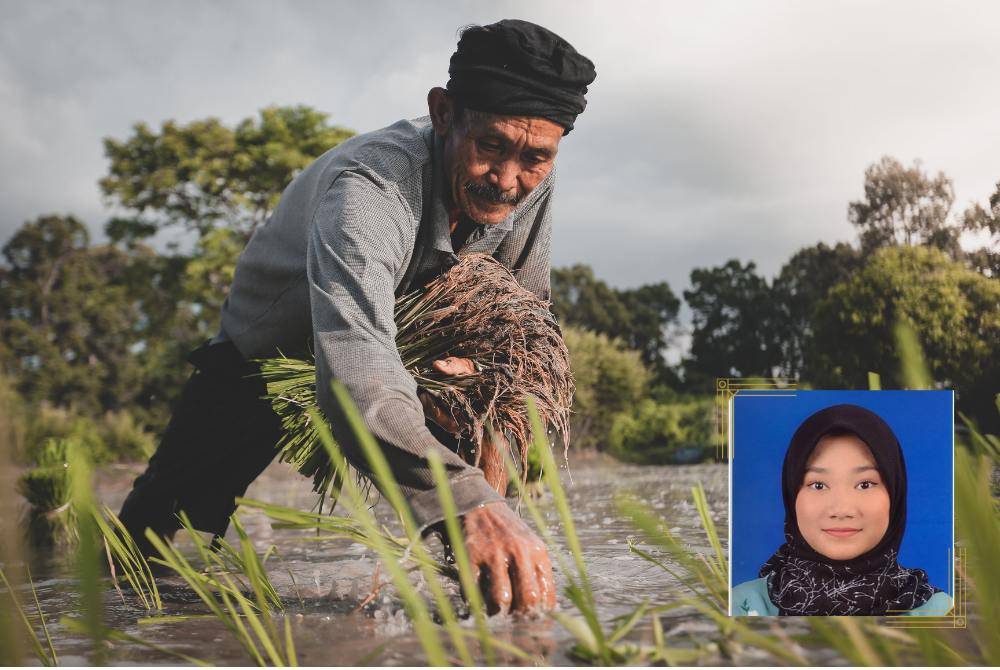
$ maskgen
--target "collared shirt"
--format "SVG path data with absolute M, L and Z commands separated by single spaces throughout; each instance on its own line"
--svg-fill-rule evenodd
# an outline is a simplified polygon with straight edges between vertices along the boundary
M 304 352 L 312 339 L 316 360 L 318 402 L 332 422 L 335 435 L 353 465 L 366 474 L 365 461 L 343 421 L 329 386 L 334 378 L 343 383 L 384 452 L 419 524 L 426 525 L 443 519 L 426 456 L 432 449 L 440 452 L 460 514 L 484 503 L 501 500 L 480 473 L 435 439 L 427 427 L 414 378 L 405 370 L 395 345 L 394 299 L 440 275 L 458 261 L 451 240 L 445 195 L 448 185 L 443 175 L 442 144 L 426 116 L 349 139 L 321 156 L 288 185 L 268 222 L 256 231 L 237 263 L 234 280 L 222 312 L 220 338 L 231 340 L 247 359 Z M 552 174 L 548 175 L 501 224 L 475 227 L 457 254 L 488 253 L 511 269 L 521 284 L 544 300 L 549 300 Z

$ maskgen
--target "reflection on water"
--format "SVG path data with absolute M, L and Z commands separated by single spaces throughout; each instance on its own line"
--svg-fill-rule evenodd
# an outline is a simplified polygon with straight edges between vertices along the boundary
M 268 561 L 271 579 L 286 602 L 286 616 L 291 617 L 300 663 L 316 665 L 396 665 L 424 663 L 420 647 L 391 588 L 372 589 L 385 578 L 371 550 L 346 540 L 320 540 L 307 532 L 271 529 L 270 521 L 258 511 L 246 510 L 240 517 L 259 551 L 274 543 L 280 557 Z M 564 479 L 601 616 L 605 621 L 630 612 L 645 599 L 661 604 L 686 595 L 679 583 L 662 570 L 629 553 L 625 539 L 635 531 L 614 511 L 613 496 L 620 492 L 632 492 L 667 521 L 672 532 L 698 551 L 709 552 L 696 510 L 691 503 L 691 487 L 702 481 L 714 520 L 724 541 L 727 535 L 726 470 L 722 465 L 666 466 L 630 466 L 599 458 L 577 459 Z M 204 617 L 154 625 L 137 622 L 145 613 L 126 592 L 125 605 L 110 585 L 106 597 L 108 625 L 162 646 L 221 665 L 243 665 L 250 661 L 221 623 Z M 494 635 L 551 664 L 572 664 L 565 654 L 572 642 L 566 631 L 549 619 L 525 620 L 495 617 L 490 621 Z M 51 621 L 77 611 L 74 581 L 64 556 L 37 557 L 34 567 L 43 608 Z M 247 496 L 275 504 L 308 509 L 316 502 L 308 483 L 284 464 L 274 464 L 251 486 Z M 100 472 L 97 491 L 103 502 L 118 510 L 138 467 L 117 466 Z M 178 579 L 162 579 L 165 614 L 204 614 L 207 609 Z M 171 657 L 127 644 L 115 643 L 108 661 L 117 664 L 177 663 Z M 56 648 L 63 664 L 86 664 L 87 642 L 69 635 L 55 623 Z M 682 611 L 663 618 L 668 633 L 704 633 L 715 629 L 704 620 Z M 546 497 L 540 503 L 554 534 L 562 532 L 554 509 Z M 383 502 L 375 508 L 383 521 L 391 522 L 391 512 Z M 560 595 L 561 610 L 574 612 L 569 601 Z M 639 629 L 635 635 L 648 641 L 648 630 Z M 458 601 L 458 587 L 449 584 L 454 601 Z M 498 660 L 514 664 L 514 657 Z

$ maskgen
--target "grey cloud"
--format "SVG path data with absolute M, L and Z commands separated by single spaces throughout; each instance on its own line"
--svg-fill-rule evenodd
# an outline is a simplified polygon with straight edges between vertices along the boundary
M 1000 18 L 1000 6 L 992 3 L 699 3 L 639 2 L 475 3 L 186 2 L 7 3 L 0 33 L 0 173 L 5 195 L 0 213 L 0 241 L 25 220 L 52 211 L 77 213 L 98 230 L 108 215 L 95 184 L 106 168 L 100 138 L 126 136 L 132 123 L 217 116 L 232 124 L 268 104 L 309 104 L 329 113 L 332 121 L 363 132 L 423 111 L 427 88 L 444 83 L 458 27 L 510 16 L 535 20 L 556 30 L 596 62 L 598 74 L 586 113 L 560 149 L 555 264 L 591 263 L 599 275 L 619 286 L 666 279 L 679 294 L 691 269 L 737 257 L 772 275 L 797 248 L 817 242 L 851 239 L 846 202 L 860 195 L 864 168 L 887 152 L 906 162 L 920 156 L 929 170 L 945 170 L 955 181 L 960 204 L 987 197 L 1000 175 L 1000 139 L 994 120 L 1000 97 L 991 75 L 1000 53 L 992 28 Z

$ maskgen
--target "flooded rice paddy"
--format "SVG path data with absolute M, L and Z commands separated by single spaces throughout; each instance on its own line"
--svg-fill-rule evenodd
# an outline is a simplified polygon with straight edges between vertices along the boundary
M 301 665 L 407 665 L 425 662 L 420 645 L 391 586 L 374 591 L 373 586 L 387 579 L 372 551 L 348 540 L 319 540 L 307 531 L 272 529 L 270 520 L 257 510 L 241 510 L 241 518 L 259 552 L 273 544 L 278 552 L 267 561 L 270 577 L 286 604 L 285 616 L 290 618 Z M 637 533 L 614 509 L 614 495 L 631 492 L 663 518 L 671 532 L 697 552 L 711 552 L 691 499 L 691 487 L 703 483 L 713 518 L 725 545 L 727 524 L 727 478 L 725 466 L 714 464 L 683 466 L 634 466 L 594 457 L 577 460 L 563 477 L 601 618 L 605 622 L 633 611 L 643 600 L 664 604 L 689 594 L 666 572 L 629 552 L 627 539 Z M 147 613 L 126 590 L 124 601 L 109 584 L 105 597 L 105 621 L 112 628 L 217 665 L 245 665 L 251 661 L 222 623 L 202 616 L 208 610 L 178 578 L 160 578 L 165 615 L 192 615 L 188 619 L 157 623 L 146 620 Z M 489 621 L 494 635 L 533 655 L 535 663 L 563 665 L 575 663 L 567 654 L 574 641 L 562 626 L 548 618 L 530 620 L 495 616 Z M 68 556 L 57 554 L 36 556 L 32 566 L 42 607 L 49 622 L 78 612 L 77 590 Z M 246 496 L 278 505 L 308 509 L 317 502 L 306 481 L 285 465 L 274 463 L 252 486 Z M 100 471 L 96 487 L 99 499 L 117 511 L 140 466 L 116 466 Z M 116 642 L 106 651 L 110 664 L 177 664 L 177 658 L 129 643 Z M 680 638 L 715 631 L 715 626 L 686 608 L 660 617 L 668 637 Z M 51 628 L 61 665 L 87 664 L 90 642 L 53 624 Z M 560 526 L 550 499 L 545 495 L 539 500 L 548 523 L 561 543 Z M 392 525 L 392 512 L 386 503 L 380 501 L 375 507 L 381 521 Z M 648 624 L 629 635 L 637 641 L 650 641 Z M 576 614 L 571 602 L 560 592 L 559 609 Z M 460 602 L 457 586 L 449 584 L 454 602 Z M 516 658 L 500 656 L 501 663 L 520 663 Z M 564 581 L 557 568 L 556 579 L 562 588 Z M 188 546 L 179 534 L 179 547 Z

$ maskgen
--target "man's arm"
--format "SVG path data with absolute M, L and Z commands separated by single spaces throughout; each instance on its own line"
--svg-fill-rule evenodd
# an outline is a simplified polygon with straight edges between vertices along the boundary
M 307 251 L 307 268 L 315 343 L 318 401 L 325 414 L 333 420 L 335 433 L 352 465 L 368 475 L 368 466 L 341 416 L 329 386 L 334 378 L 343 383 L 374 436 L 379 440 L 396 478 L 421 527 L 443 518 L 426 455 L 436 449 L 445 465 L 460 514 L 483 504 L 502 500 L 488 485 L 480 472 L 438 442 L 427 429 L 415 381 L 404 368 L 395 345 L 394 299 L 395 275 L 409 252 L 413 236 L 405 205 L 400 198 L 362 175 L 344 172 L 323 197 L 315 213 Z
M 425 454 L 434 449 L 441 453 L 461 519 L 470 559 L 479 577 L 490 612 L 555 607 L 556 593 L 550 560 L 544 545 L 486 482 L 482 474 L 435 440 L 426 427 L 415 381 L 402 365 L 395 343 L 394 298 L 395 275 L 412 244 L 412 231 L 408 232 L 404 204 L 366 178 L 346 172 L 328 190 L 315 213 L 307 253 L 307 266 L 316 350 L 317 395 L 321 408 L 333 422 L 335 434 L 353 465 L 366 474 L 371 474 L 329 389 L 332 378 L 343 382 L 373 434 L 378 439 L 418 523 L 424 526 L 444 519 Z

